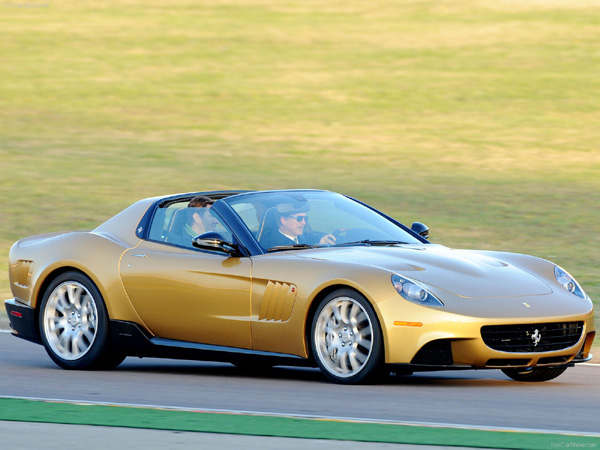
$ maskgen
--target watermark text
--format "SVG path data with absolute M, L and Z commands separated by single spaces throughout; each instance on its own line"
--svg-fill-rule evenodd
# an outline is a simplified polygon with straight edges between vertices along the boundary
M 583 448 L 587 449 L 592 448 L 597 448 L 599 444 L 595 443 L 587 443 L 567 442 L 552 442 L 551 445 L 552 448 L 572 448 L 574 449 Z

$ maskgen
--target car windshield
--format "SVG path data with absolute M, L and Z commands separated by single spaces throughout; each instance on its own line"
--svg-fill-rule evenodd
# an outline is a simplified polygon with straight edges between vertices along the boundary
M 418 239 L 380 214 L 361 204 L 342 195 L 330 192 L 318 191 L 273 191 L 238 195 L 224 199 L 239 216 L 264 250 L 270 251 L 309 248 L 317 246 L 384 245 L 409 244 L 421 243 Z

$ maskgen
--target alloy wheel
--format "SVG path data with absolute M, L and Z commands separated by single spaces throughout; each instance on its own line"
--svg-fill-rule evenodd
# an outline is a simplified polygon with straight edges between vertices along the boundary
M 98 312 L 95 299 L 86 287 L 77 281 L 67 281 L 57 286 L 50 294 L 43 311 L 43 332 L 50 348 L 59 357 L 68 361 L 78 360 L 87 354 L 93 344 L 97 334 L 98 326 Z
M 318 314 L 314 329 L 314 340 L 317 357 L 325 370 L 335 377 L 346 378 L 355 376 L 367 365 L 373 349 L 373 325 L 371 319 L 365 309 L 356 299 L 344 296 L 335 298 L 327 303 Z

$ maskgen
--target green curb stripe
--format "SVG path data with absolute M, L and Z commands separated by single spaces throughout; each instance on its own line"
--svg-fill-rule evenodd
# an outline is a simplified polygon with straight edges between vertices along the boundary
M 338 420 L 311 419 L 237 414 L 233 413 L 214 413 L 130 407 L 63 403 L 17 399 L 0 399 L 0 420 L 138 428 L 165 430 L 302 438 L 346 440 L 371 442 L 455 446 L 483 448 L 527 449 L 546 449 L 567 447 L 590 448 L 600 448 L 600 437 L 527 432 L 493 431 L 373 423 L 351 422 Z

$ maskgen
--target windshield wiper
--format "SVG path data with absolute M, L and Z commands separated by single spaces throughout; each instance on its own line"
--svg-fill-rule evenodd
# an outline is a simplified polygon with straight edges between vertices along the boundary
M 268 249 L 267 252 L 282 251 L 287 250 L 306 249 L 315 248 L 315 247 L 310 245 L 304 244 L 296 244 L 292 245 L 287 245 L 275 246 Z
M 337 246 L 356 246 L 360 245 L 375 246 L 398 245 L 399 244 L 408 244 L 407 242 L 388 240 L 372 240 L 367 239 L 345 243 L 340 244 Z

